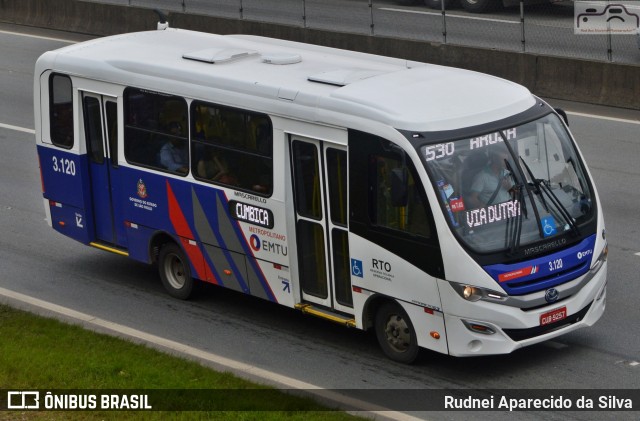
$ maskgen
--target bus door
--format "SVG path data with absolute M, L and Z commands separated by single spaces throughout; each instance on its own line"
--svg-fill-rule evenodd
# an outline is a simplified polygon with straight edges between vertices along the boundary
M 113 97 L 84 92 L 82 96 L 84 123 L 84 132 L 88 157 L 91 188 L 92 208 L 94 220 L 96 240 L 121 246 L 124 239 L 122 233 L 118 234 L 117 223 L 119 219 L 117 213 L 113 212 L 120 208 L 114 205 L 114 178 L 118 168 L 117 149 L 118 142 L 117 99 Z
M 298 273 L 303 301 L 314 303 L 343 312 L 352 313 L 352 296 L 350 275 L 348 237 L 348 210 L 347 147 L 340 145 L 316 140 L 293 137 L 290 142 L 292 162 L 292 177 L 296 214 L 296 232 L 298 259 Z

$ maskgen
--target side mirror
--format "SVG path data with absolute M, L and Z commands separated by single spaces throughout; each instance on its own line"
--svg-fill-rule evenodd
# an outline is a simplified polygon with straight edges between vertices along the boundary
M 391 174 L 391 198 L 392 206 L 397 207 L 403 207 L 407 206 L 408 200 L 408 172 L 406 167 L 401 168 L 396 168 L 392 169 Z
M 559 108 L 555 108 L 555 110 L 563 119 L 566 125 L 569 126 L 568 118 L 567 114 L 563 109 Z

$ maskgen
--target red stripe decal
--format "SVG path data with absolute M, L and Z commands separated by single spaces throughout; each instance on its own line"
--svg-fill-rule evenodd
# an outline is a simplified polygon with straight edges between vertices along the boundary
M 499 282 L 504 282 L 523 277 L 533 274 L 537 273 L 538 266 L 531 266 L 529 267 L 522 268 L 509 272 L 499 274 L 498 278 Z
M 206 280 L 205 260 L 202 252 L 198 244 L 190 244 L 189 240 L 194 238 L 191 230 L 176 198 L 172 190 L 168 180 L 166 181 L 168 204 L 169 216 L 173 227 L 176 233 L 181 238 L 182 247 L 190 260 L 192 266 L 196 272 L 196 278 Z M 217 285 L 217 280 L 213 280 Z

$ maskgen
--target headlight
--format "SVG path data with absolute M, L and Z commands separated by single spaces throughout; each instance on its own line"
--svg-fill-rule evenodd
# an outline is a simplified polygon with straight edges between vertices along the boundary
M 475 301 L 480 298 L 479 290 L 471 286 L 464 286 L 463 293 L 463 298 L 464 298 L 471 301 Z
M 502 301 L 506 299 L 507 295 L 503 293 L 496 291 L 471 285 L 467 284 L 463 284 L 452 282 L 448 282 L 458 294 L 463 298 L 468 301 L 474 302 L 479 300 L 496 301 Z

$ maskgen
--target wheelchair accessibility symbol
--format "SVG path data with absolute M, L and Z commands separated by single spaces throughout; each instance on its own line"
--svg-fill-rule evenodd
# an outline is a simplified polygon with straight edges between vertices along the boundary
M 363 276 L 362 261 L 355 259 L 351 259 L 351 261 L 352 275 L 358 277 L 363 278 Z
M 553 235 L 557 233 L 557 230 L 555 221 L 553 217 L 552 216 L 548 216 L 541 219 L 541 224 L 544 237 L 548 237 Z

